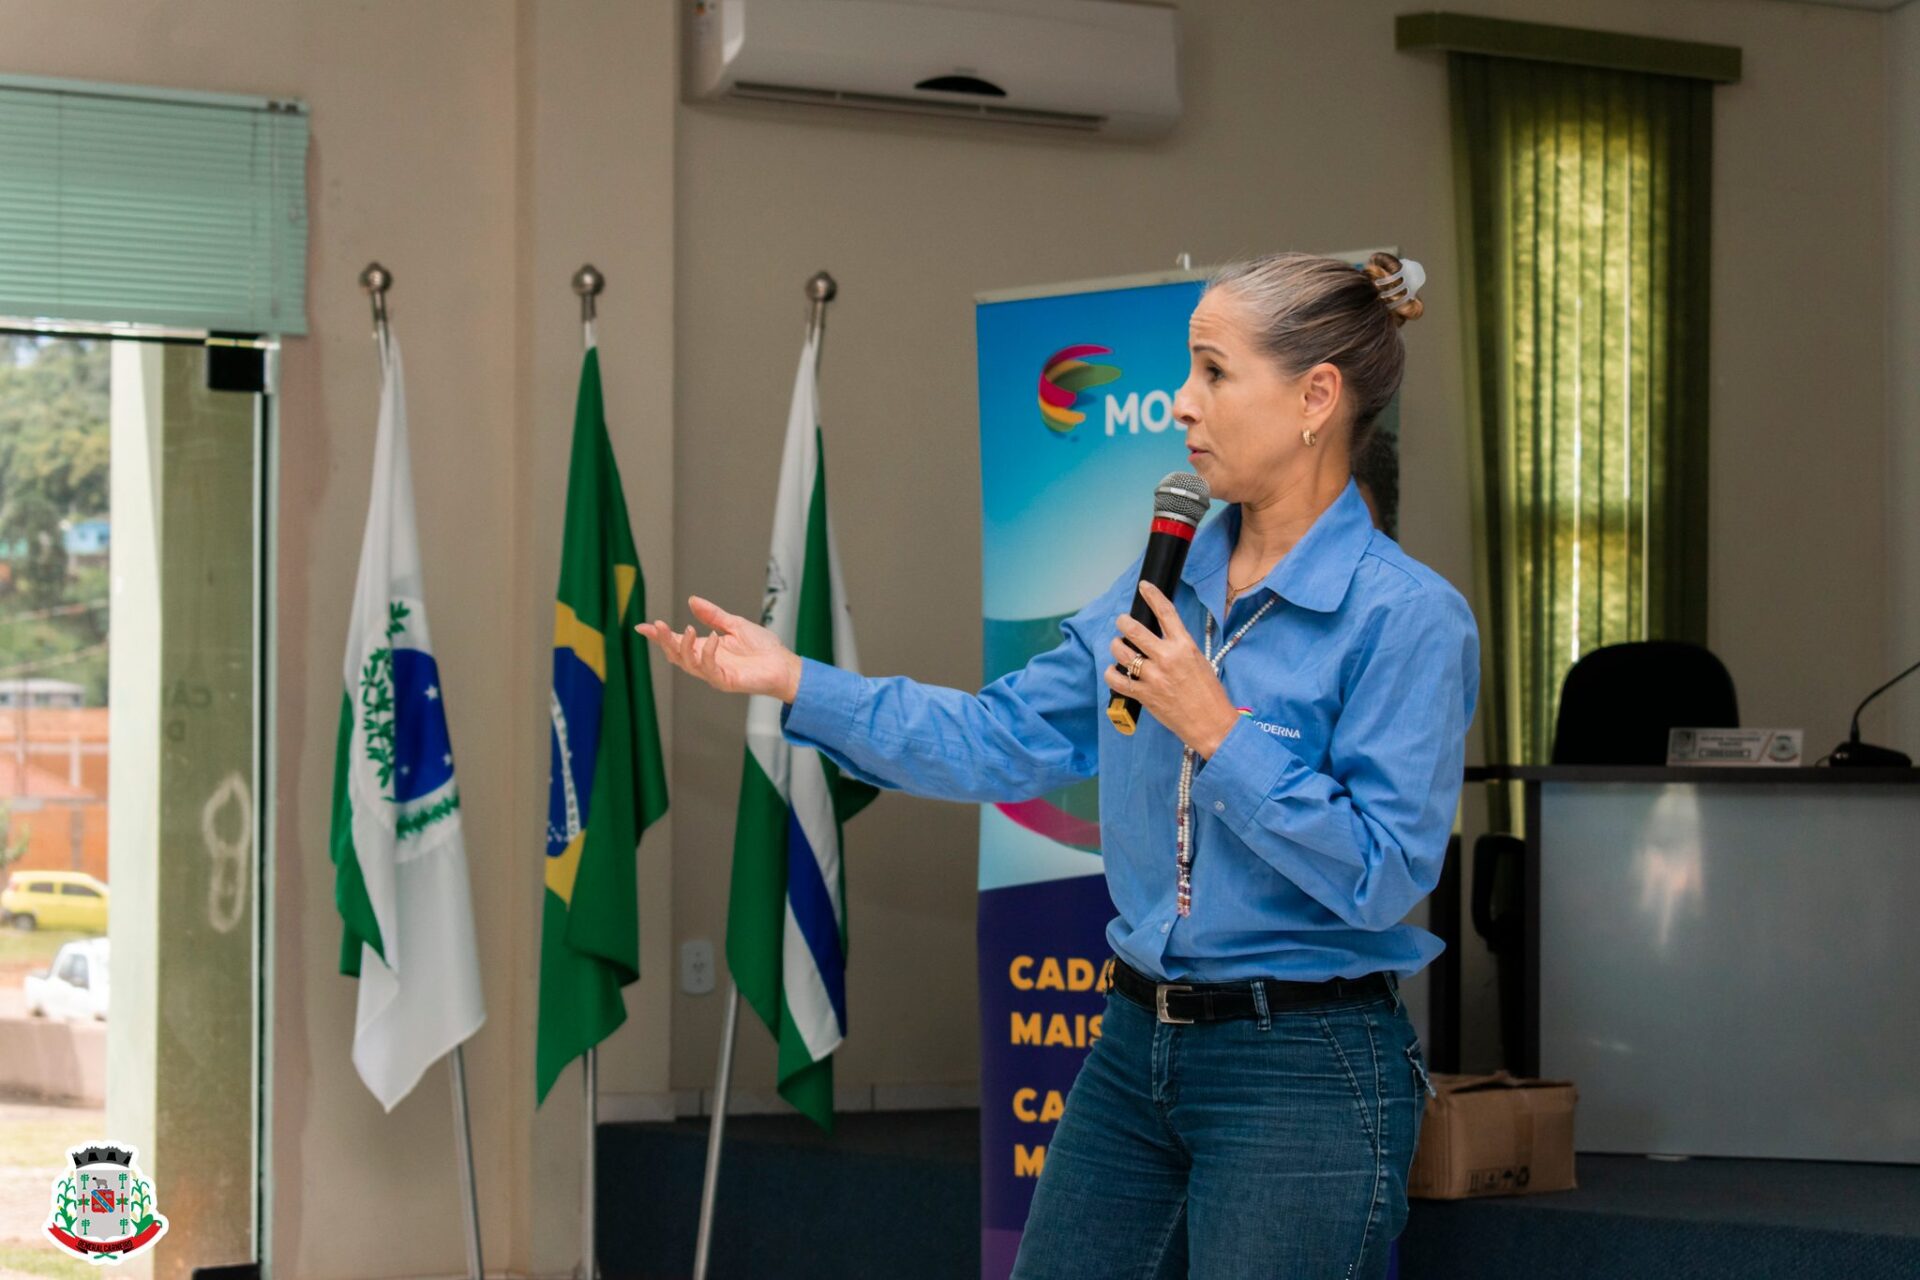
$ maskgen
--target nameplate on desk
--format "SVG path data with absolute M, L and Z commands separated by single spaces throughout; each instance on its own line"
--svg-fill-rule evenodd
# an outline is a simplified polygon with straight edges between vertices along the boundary
M 1671 766 L 1763 766 L 1796 767 L 1802 764 L 1803 731 L 1798 729 L 1744 729 L 1672 728 L 1669 733 L 1667 764 Z

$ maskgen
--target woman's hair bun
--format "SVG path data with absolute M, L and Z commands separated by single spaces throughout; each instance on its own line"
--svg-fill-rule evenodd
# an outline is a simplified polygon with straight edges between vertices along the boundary
M 1407 352 L 1400 325 L 1422 311 L 1417 296 L 1426 278 L 1421 263 L 1379 253 L 1367 260 L 1285 251 L 1226 265 L 1212 274 L 1207 290 L 1229 292 L 1243 308 L 1254 346 L 1290 378 L 1322 363 L 1333 363 L 1344 377 L 1342 398 L 1351 405 L 1350 455 L 1360 457 L 1377 420 L 1401 385 Z M 1382 325 L 1383 308 L 1394 318 Z
M 1404 263 L 1391 253 L 1377 252 L 1371 255 L 1364 269 L 1366 275 L 1376 284 L 1382 303 L 1400 324 L 1420 318 L 1424 312 L 1424 303 L 1414 295 L 1424 280 L 1424 271 L 1419 280 L 1410 283 L 1403 278 L 1383 286 L 1380 282 L 1402 274 Z

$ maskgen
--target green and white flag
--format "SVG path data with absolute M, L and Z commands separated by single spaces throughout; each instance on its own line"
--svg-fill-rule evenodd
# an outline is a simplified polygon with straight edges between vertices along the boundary
M 344 925 L 340 971 L 359 980 L 352 1059 L 364 1083 L 389 1112 L 409 1093 L 427 1068 L 478 1030 L 485 1017 L 457 786 L 442 686 L 429 636 L 416 532 L 401 357 L 390 334 L 382 349 L 383 373 L 372 487 L 342 671 L 344 685 L 336 750 L 331 839 L 336 901 Z
M 847 939 L 841 825 L 875 797 L 876 789 L 843 775 L 816 750 L 794 747 L 782 736 L 780 700 L 758 695 L 748 703 L 746 759 L 738 808 L 726 955 L 735 984 L 778 1041 L 778 1089 L 786 1100 L 822 1127 L 832 1129 L 832 1057 L 847 1029 L 845 974 Z M 817 383 L 817 337 L 810 337 L 802 353 L 791 404 L 776 504 L 762 623 L 800 656 L 857 671 L 855 644 L 828 514 Z

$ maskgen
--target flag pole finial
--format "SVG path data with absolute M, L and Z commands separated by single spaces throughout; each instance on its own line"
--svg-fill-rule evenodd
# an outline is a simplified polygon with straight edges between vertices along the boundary
M 605 289 L 605 276 L 589 262 L 580 268 L 572 276 L 572 288 L 581 299 L 583 323 L 592 323 L 596 318 L 596 298 Z
M 837 297 L 837 283 L 830 273 L 823 270 L 817 272 L 806 281 L 805 292 L 811 303 L 809 319 L 809 333 L 816 338 L 823 332 L 827 305 Z
M 393 283 L 393 274 L 378 261 L 371 261 L 360 274 L 359 283 L 370 295 L 376 338 L 388 323 L 386 295 Z

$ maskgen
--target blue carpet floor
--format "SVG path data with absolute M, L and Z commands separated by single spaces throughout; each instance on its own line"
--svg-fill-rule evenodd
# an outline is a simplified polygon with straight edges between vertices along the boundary
M 1636 1157 L 1581 1156 L 1578 1191 L 1529 1197 L 1455 1202 L 1416 1201 L 1401 1244 L 1401 1280 L 1682 1280 L 1723 1277 L 1758 1280 L 1920 1280 L 1920 1167 L 1733 1160 L 1651 1161 Z M 794 1116 L 736 1117 L 729 1123 L 709 1280 L 978 1280 L 978 1112 L 843 1114 L 831 1139 Z M 600 1137 L 599 1253 L 606 1280 L 678 1280 L 691 1274 L 707 1128 L 704 1121 L 602 1126 Z
M 860 1276 L 909 1280 L 979 1280 L 979 1154 L 978 1111 L 840 1114 L 831 1139 L 797 1115 L 733 1117 L 728 1125 L 715 1212 L 714 1245 L 708 1280 L 851 1280 Z M 604 1280 L 675 1280 L 691 1276 L 708 1129 L 703 1120 L 661 1124 L 604 1125 L 600 1130 L 597 1219 Z
M 1920 1277 L 1920 1167 L 1832 1163 L 1706 1159 L 1670 1163 L 1637 1157 L 1584 1155 L 1577 1159 L 1578 1190 L 1532 1197 L 1449 1202 L 1416 1201 L 1401 1243 L 1403 1280 L 1597 1280 L 1614 1277 L 1737 1277 L 1741 1280 L 1913 1280 Z

